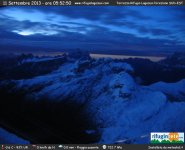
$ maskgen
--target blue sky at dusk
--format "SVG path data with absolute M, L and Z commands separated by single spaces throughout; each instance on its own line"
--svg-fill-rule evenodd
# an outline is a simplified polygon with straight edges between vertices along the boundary
M 74 49 L 78 48 L 96 53 L 101 52 L 103 53 L 120 54 L 130 51 L 133 55 L 141 53 L 147 53 L 147 55 L 165 55 L 177 51 L 185 51 L 185 6 L 175 7 L 156 6 L 146 7 L 142 6 L 132 7 L 115 7 L 111 6 L 105 7 L 97 7 L 93 6 L 91 7 L 4 7 L 0 8 L 0 40 L 1 52 L 6 51 L 10 49 L 15 51 L 21 47 L 46 48 L 55 51 L 62 51 L 66 49 Z M 22 52 L 26 52 L 26 48 L 21 50 Z

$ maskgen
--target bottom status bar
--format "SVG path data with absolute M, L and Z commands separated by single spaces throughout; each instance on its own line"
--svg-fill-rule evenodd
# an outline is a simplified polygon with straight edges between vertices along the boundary
M 101 144 L 103 145 L 98 144 L 94 144 L 90 145 L 89 144 L 85 145 L 86 144 L 81 145 L 77 145 L 69 144 L 71 145 L 61 144 L 53 144 L 55 145 L 47 144 L 46 145 L 40 144 L 31 144 L 27 145 L 7 144 L 2 144 L 1 147 L 2 150 L 151 150 L 149 149 L 156 150 L 183 150 L 184 148 L 184 144 L 162 144 L 158 145 L 154 144 L 149 145 L 145 144 L 146 145 L 138 144 L 128 144 L 116 145 L 118 144 L 113 145 L 109 145 Z

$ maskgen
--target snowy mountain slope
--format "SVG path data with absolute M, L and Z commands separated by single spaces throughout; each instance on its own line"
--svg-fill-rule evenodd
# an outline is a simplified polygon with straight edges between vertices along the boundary
M 123 141 L 126 143 L 149 143 L 149 136 L 150 132 L 167 131 L 185 131 L 185 119 L 178 117 L 183 115 L 185 112 L 185 105 L 184 98 L 182 93 L 185 86 L 184 79 L 178 83 L 171 84 L 163 83 L 165 88 L 158 83 L 150 86 L 141 86 L 135 83 L 133 75 L 133 69 L 129 64 L 121 62 L 116 62 L 110 59 L 104 59 L 96 60 L 90 59 L 86 60 L 67 61 L 57 70 L 52 73 L 30 79 L 22 80 L 14 80 L 10 82 L 15 85 L 10 90 L 15 91 L 22 90 L 27 91 L 26 96 L 28 99 L 38 101 L 46 97 L 51 101 L 68 101 L 77 103 L 84 106 L 83 111 L 88 114 L 89 118 L 93 120 L 97 127 L 97 130 L 101 133 L 101 137 L 99 143 L 115 143 L 118 141 Z M 169 92 L 177 99 L 181 99 L 182 102 L 176 102 L 172 103 L 169 98 Z M 1 85 L 9 84 L 5 80 Z M 175 89 L 174 91 L 170 91 L 170 89 Z
M 14 58 L 17 60 L 19 66 L 20 65 L 21 65 L 25 63 L 28 63 L 41 62 L 47 61 L 60 59 L 65 57 L 66 56 L 65 52 L 64 54 L 53 57 L 54 56 L 35 56 L 32 54 L 24 54 L 18 55 Z
M 20 63 L 20 64 L 34 62 L 41 62 L 46 61 L 59 59 L 64 57 L 59 57 L 55 58 L 51 57 L 47 57 L 41 58 L 34 57 L 32 58 L 23 59 Z
M 185 101 L 185 80 L 181 80 L 181 81 L 175 83 L 171 83 L 159 82 L 153 84 L 148 87 L 151 88 L 151 89 L 161 91 L 167 95 L 171 101 Z
M 88 94 L 93 93 L 92 97 L 95 97 L 100 94 L 102 88 L 106 88 L 108 86 L 109 81 L 113 79 L 120 78 L 120 76 L 124 76 L 126 78 L 130 78 L 130 80 L 133 80 L 126 72 L 132 72 L 133 70 L 130 65 L 123 63 L 123 64 L 111 62 L 110 63 L 107 59 L 107 62 L 98 62 L 94 62 L 91 60 L 87 61 L 79 61 L 75 62 L 67 63 L 63 65 L 57 70 L 50 74 L 42 76 L 37 77 L 32 79 L 24 80 L 20 80 L 14 81 L 16 84 L 16 88 L 21 89 L 25 89 L 29 91 L 29 93 L 36 95 L 36 97 L 41 98 L 41 97 L 46 95 L 50 97 L 51 98 L 61 100 L 65 97 L 71 96 L 76 94 L 76 98 L 80 97 L 79 96 L 79 93 L 84 93 L 84 90 L 86 90 L 86 96 L 80 98 L 82 99 L 86 99 Z M 129 87 L 127 86 L 131 86 L 134 82 L 135 81 L 131 81 L 133 83 L 131 84 L 127 83 L 128 85 L 121 89 L 126 91 L 124 92 L 129 92 Z M 41 90 L 34 92 L 35 86 L 40 86 Z M 119 72 L 121 73 L 117 76 L 114 76 L 114 72 L 115 73 Z M 121 90 L 117 90 L 117 94 L 121 94 Z M 97 82 L 102 82 L 102 79 L 104 83 L 100 84 L 97 84 Z M 124 80 L 128 82 L 130 81 Z M 109 83 L 112 84 L 114 83 Z
M 0 129 L 0 144 L 6 144 L 4 143 L 9 144 L 30 144 L 30 142 L 20 138 L 21 137 L 18 137 L 15 135 L 1 128 Z
M 184 68 L 185 66 L 185 53 L 183 52 L 176 52 L 174 53 L 166 58 L 166 59 L 160 61 L 161 64 L 168 66 L 171 66 L 169 65 L 179 68 L 183 67 L 181 68 Z

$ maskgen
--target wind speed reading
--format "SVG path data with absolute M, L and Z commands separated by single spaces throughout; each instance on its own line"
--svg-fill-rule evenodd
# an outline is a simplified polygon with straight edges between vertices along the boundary
M 48 6 L 68 6 L 72 5 L 72 2 L 70 1 L 59 1 L 55 0 L 57 1 L 44 1 L 46 2 L 40 1 L 3 1 L 3 5 L 12 6 L 39 6 L 43 5 Z

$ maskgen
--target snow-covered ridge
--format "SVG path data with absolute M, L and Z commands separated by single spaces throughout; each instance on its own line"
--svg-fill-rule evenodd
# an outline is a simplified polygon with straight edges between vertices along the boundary
M 30 142 L 23 139 L 19 137 L 18 137 L 15 135 L 1 128 L 0 129 L 0 144 L 30 144 Z
M 29 63 L 33 62 L 31 63 L 36 62 L 34 63 L 39 62 L 54 60 L 59 59 L 64 57 L 62 56 L 58 57 L 35 57 L 25 58 L 20 61 L 19 64 Z
M 12 81 L 16 86 L 16 90 L 24 90 L 28 91 L 26 96 L 31 100 L 38 101 L 44 97 L 46 97 L 51 101 L 66 101 L 70 97 L 71 102 L 75 101 L 81 105 L 85 104 L 86 106 L 84 110 L 95 123 L 96 124 L 101 135 L 100 143 L 115 143 L 118 141 L 125 141 L 131 143 L 149 143 L 149 136 L 150 132 L 168 131 L 185 131 L 185 118 L 179 118 L 176 116 L 183 116 L 185 112 L 185 96 L 182 95 L 185 85 L 184 79 L 177 84 L 169 84 L 165 83 L 165 86 L 161 86 L 161 83 L 156 85 L 146 86 L 141 86 L 136 83 L 133 75 L 134 71 L 130 65 L 126 63 L 114 61 L 111 59 L 100 59 L 96 60 L 92 59 L 80 59 L 75 61 L 68 61 L 62 65 L 59 69 L 52 72 L 52 73 L 25 80 L 16 80 Z M 174 97 L 179 98 L 179 93 L 181 93 L 181 103 L 177 102 L 171 102 L 167 94 L 167 93 L 172 92 L 170 89 L 175 89 Z M 8 84 L 4 82 L 1 84 Z
M 174 83 L 172 83 L 158 82 L 153 84 L 149 86 L 151 89 L 161 91 L 167 95 L 168 95 L 170 100 L 173 101 L 185 101 L 185 79 L 182 80 L 178 82 Z

